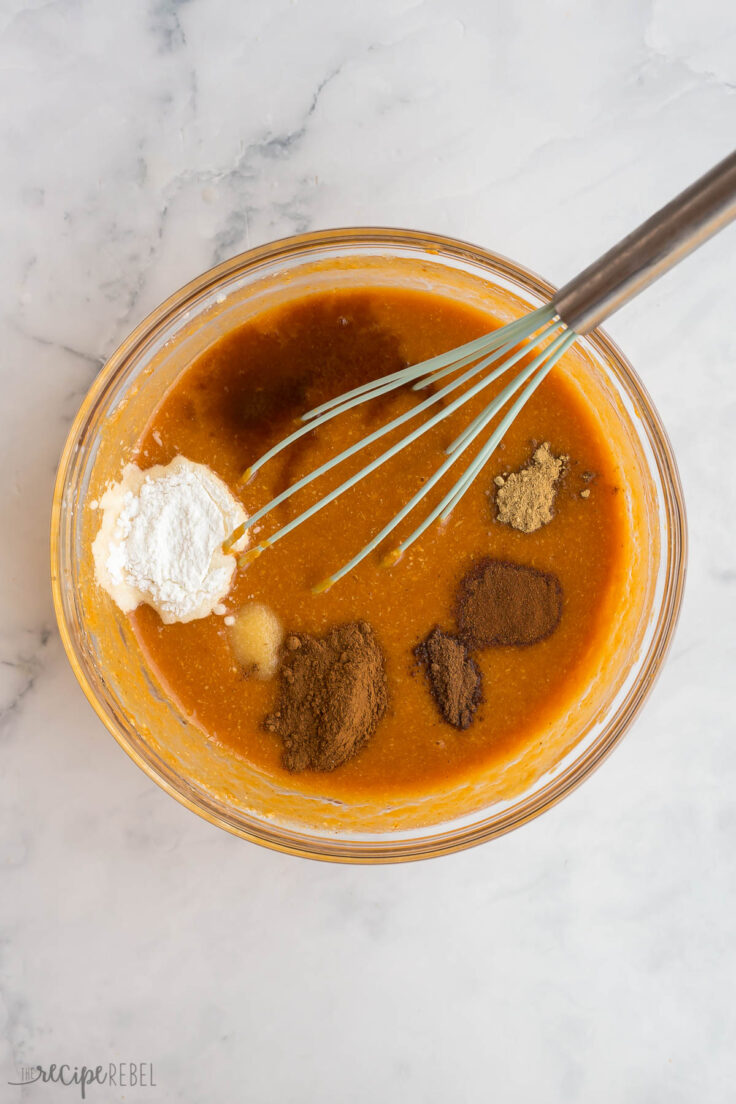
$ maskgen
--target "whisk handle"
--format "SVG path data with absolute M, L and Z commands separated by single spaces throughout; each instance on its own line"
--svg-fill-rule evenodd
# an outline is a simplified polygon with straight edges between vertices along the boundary
M 553 303 L 562 321 L 579 334 L 587 333 L 620 308 L 682 259 L 736 218 L 736 151 L 734 151 L 563 287 L 554 298 Z

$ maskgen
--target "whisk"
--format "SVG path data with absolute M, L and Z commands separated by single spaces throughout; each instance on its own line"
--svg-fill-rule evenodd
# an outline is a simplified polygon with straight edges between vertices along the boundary
M 416 392 L 433 388 L 426 399 L 391 420 L 292 484 L 252 515 L 230 535 L 223 548 L 229 552 L 242 536 L 283 502 L 366 447 L 409 422 L 430 415 L 350 478 L 238 558 L 243 567 L 436 426 L 522 361 L 527 361 L 447 448 L 445 460 L 406 504 L 351 560 L 312 589 L 318 594 L 344 577 L 381 544 L 445 476 L 508 403 L 508 409 L 451 488 L 415 528 L 382 562 L 389 567 L 436 521 L 446 521 L 500 443 L 512 422 L 553 367 L 579 336 L 589 332 L 736 217 L 736 155 L 735 151 L 568 283 L 544 307 L 468 343 L 350 390 L 304 414 L 301 426 L 262 455 L 242 474 L 243 483 L 296 440 L 346 411 L 410 384 Z

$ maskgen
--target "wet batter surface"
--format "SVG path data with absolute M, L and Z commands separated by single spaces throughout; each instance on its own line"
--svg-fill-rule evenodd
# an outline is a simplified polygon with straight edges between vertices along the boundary
M 132 616 L 135 634 L 159 682 L 210 739 L 294 787 L 348 800 L 380 795 L 418 794 L 504 768 L 522 749 L 545 740 L 545 732 L 584 690 L 607 647 L 607 624 L 611 609 L 625 597 L 630 542 L 621 474 L 589 408 L 561 366 L 546 378 L 445 526 L 433 525 L 393 569 L 379 566 L 381 555 L 407 535 L 450 486 L 473 455 L 472 450 L 397 531 L 396 539 L 325 594 L 314 596 L 309 588 L 342 565 L 390 519 L 440 465 L 446 447 L 490 399 L 491 388 L 239 572 L 225 604 L 232 613 L 250 600 L 266 604 L 288 632 L 324 633 L 340 623 L 368 621 L 385 654 L 389 705 L 376 733 L 355 758 L 329 773 L 288 774 L 282 765 L 283 745 L 262 723 L 274 707 L 278 684 L 249 677 L 236 661 L 222 615 L 165 627 L 152 609 L 142 605 Z M 136 462 L 142 467 L 168 462 L 179 453 L 221 475 L 250 514 L 303 475 L 424 397 L 407 389 L 369 403 L 317 429 L 265 466 L 247 486 L 237 484 L 243 469 L 298 425 L 301 413 L 346 390 L 479 336 L 497 324 L 490 315 L 428 292 L 391 288 L 322 292 L 264 314 L 221 339 L 184 372 L 152 417 L 141 439 Z M 492 647 L 476 654 L 485 692 L 472 725 L 462 732 L 441 719 L 413 650 L 435 625 L 452 632 L 458 581 L 484 556 L 556 573 L 562 588 L 562 617 L 552 636 L 530 647 Z M 521 533 L 496 520 L 493 477 L 526 465 L 536 444 L 548 441 L 553 452 L 571 458 L 556 497 L 554 520 L 534 533 Z M 262 540 L 394 442 L 390 435 L 265 517 L 254 539 Z

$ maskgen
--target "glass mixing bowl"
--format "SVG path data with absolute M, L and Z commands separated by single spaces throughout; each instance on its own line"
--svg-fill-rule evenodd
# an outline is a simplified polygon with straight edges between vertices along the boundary
M 95 501 L 129 456 L 152 410 L 185 366 L 224 332 L 266 307 L 321 287 L 402 282 L 480 301 L 493 290 L 503 321 L 550 300 L 554 289 L 534 274 L 497 255 L 454 239 L 408 231 L 369 228 L 336 230 L 285 239 L 242 254 L 205 273 L 174 294 L 137 327 L 107 362 L 81 405 L 61 457 L 53 502 L 51 556 L 54 602 L 63 643 L 78 681 L 94 709 L 123 749 L 165 791 L 210 822 L 257 843 L 302 856 L 352 862 L 389 862 L 440 855 L 486 841 L 528 821 L 561 799 L 593 771 L 626 732 L 651 689 L 671 641 L 681 603 L 686 561 L 685 511 L 676 464 L 662 424 L 641 382 L 616 346 L 599 330 L 578 342 L 572 362 L 583 387 L 592 387 L 602 408 L 621 426 L 642 493 L 644 523 L 640 537 L 643 573 L 635 588 L 636 606 L 614 666 L 569 721 L 565 756 L 517 793 L 481 793 L 473 807 L 454 805 L 452 794 L 430 814 L 399 808 L 351 808 L 331 800 L 299 795 L 214 746 L 169 700 L 148 670 L 125 618 L 95 584 L 89 547 L 99 521 Z

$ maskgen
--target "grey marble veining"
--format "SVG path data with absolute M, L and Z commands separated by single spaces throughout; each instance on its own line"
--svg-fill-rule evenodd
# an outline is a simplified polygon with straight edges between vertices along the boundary
M 360 222 L 437 230 L 487 245 L 561 282 L 730 149 L 736 134 L 736 11 L 731 0 L 578 0 L 508 4 L 497 0 L 380 0 L 359 6 L 330 0 L 125 0 L 5 0 L 0 6 L 0 466 L 0 863 L 0 1101 L 78 1100 L 75 1088 L 8 1086 L 22 1064 L 153 1062 L 156 1089 L 88 1089 L 88 1100 L 308 1102 L 486 1102 L 718 1104 L 735 1099 L 736 849 L 736 481 L 732 459 L 736 419 L 736 229 L 723 234 L 610 323 L 610 331 L 638 368 L 662 413 L 680 461 L 691 526 L 690 575 L 681 626 L 668 664 L 637 726 L 600 772 L 551 813 L 502 841 L 441 861 L 394 868 L 332 868 L 268 853 L 210 828 L 159 791 L 119 750 L 87 705 L 63 656 L 48 586 L 48 520 L 55 464 L 74 413 L 105 356 L 153 306 L 198 272 L 238 250 L 295 232 Z

